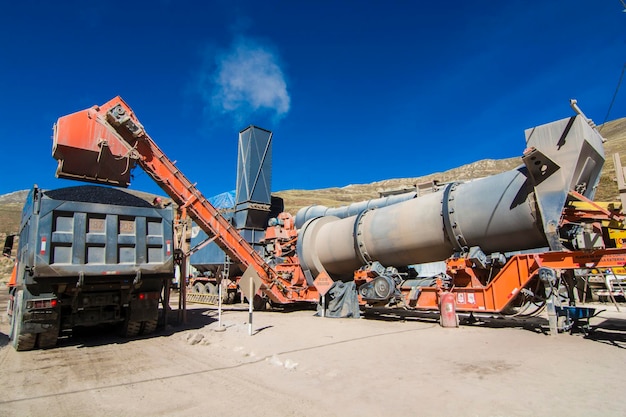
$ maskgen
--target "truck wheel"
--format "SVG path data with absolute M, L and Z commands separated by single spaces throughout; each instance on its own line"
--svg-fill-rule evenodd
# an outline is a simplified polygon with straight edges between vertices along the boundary
M 41 349 L 46 349 L 55 347 L 57 343 L 59 331 L 58 333 L 58 327 L 39 334 L 38 339 L 38 347 Z
M 222 297 L 221 302 L 225 304 L 229 304 L 229 292 L 227 288 L 222 287 L 222 293 L 221 295 Z M 219 294 L 219 286 L 217 289 L 217 293 Z
M 205 285 L 206 292 L 210 294 L 216 294 L 218 293 L 217 288 L 213 283 L 207 282 Z
M 152 333 L 156 330 L 157 326 L 158 320 L 151 320 L 147 321 L 143 321 L 143 329 L 142 334 L 146 335 Z
M 34 349 L 36 342 L 36 334 L 32 333 L 20 334 L 16 339 L 18 341 L 14 344 L 14 348 L 18 351 L 26 351 Z
M 36 343 L 37 335 L 33 333 L 20 334 L 21 332 L 23 321 L 23 301 L 24 297 L 23 290 L 19 290 L 16 295 L 15 299 L 13 319 L 13 327 L 11 343 L 16 351 L 25 351 L 34 349 Z
M 200 282 L 196 282 L 193 287 L 194 292 L 203 294 L 207 293 L 207 290 L 204 284 Z
M 253 298 L 253 306 L 254 310 L 261 311 L 265 310 L 267 305 L 267 299 L 264 297 L 257 295 L 256 294 Z
M 236 291 L 232 291 L 230 290 L 228 291 L 227 292 L 227 296 L 226 303 L 229 304 L 234 304 L 236 300 Z
M 125 320 L 123 323 L 120 333 L 122 337 L 131 338 L 129 337 L 134 337 L 138 335 L 141 329 L 142 322 L 140 321 L 133 321 Z

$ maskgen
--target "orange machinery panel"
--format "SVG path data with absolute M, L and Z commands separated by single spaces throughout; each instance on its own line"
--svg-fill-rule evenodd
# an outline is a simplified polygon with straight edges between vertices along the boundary
M 130 174 L 136 163 L 135 159 L 129 158 L 129 149 L 101 120 L 97 115 L 102 111 L 107 112 L 105 108 L 110 102 L 101 108 L 97 106 L 59 118 L 54 128 L 53 145 L 53 157 L 58 160 L 57 177 L 92 182 L 109 184 L 124 187 L 128 187 L 130 183 Z M 113 100 L 122 101 L 119 97 Z
M 483 286 L 475 278 L 471 262 L 466 259 L 453 259 L 448 264 L 448 271 L 456 281 L 458 275 L 462 276 L 460 280 L 468 283 L 464 286 L 455 286 L 450 291 L 455 294 L 457 311 L 476 312 L 501 312 L 535 276 L 541 267 L 545 267 L 560 270 L 586 269 L 590 268 L 607 269 L 622 267 L 626 264 L 626 248 L 611 248 L 592 251 L 552 252 L 516 255 L 511 258 L 489 284 Z M 420 287 L 421 293 L 415 299 L 411 299 L 407 292 L 408 303 L 411 308 L 426 310 L 437 310 L 442 289 L 438 287 Z

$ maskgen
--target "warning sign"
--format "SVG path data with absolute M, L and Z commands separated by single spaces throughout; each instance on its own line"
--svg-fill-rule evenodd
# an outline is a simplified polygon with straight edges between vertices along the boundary
M 262 284 L 262 280 L 261 279 L 252 266 L 250 266 L 245 272 L 241 278 L 239 282 L 239 286 L 242 293 L 248 300 L 252 300 L 257 291 L 261 288 Z
M 321 296 L 324 296 L 329 290 L 332 286 L 334 282 L 329 276 L 326 272 L 321 272 L 316 278 L 313 283 L 315 287 Z
M 468 293 L 467 296 L 469 305 L 470 304 L 476 304 L 475 297 L 476 296 L 472 293 Z

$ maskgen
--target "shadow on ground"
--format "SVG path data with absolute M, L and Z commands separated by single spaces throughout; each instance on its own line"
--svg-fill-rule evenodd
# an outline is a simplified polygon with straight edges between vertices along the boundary
M 214 306 L 195 306 L 188 308 L 183 321 L 183 314 L 177 310 L 169 310 L 167 316 L 167 326 L 163 318 L 163 310 L 160 311 L 160 325 L 154 333 L 130 338 L 124 338 L 119 335 L 118 327 L 114 325 L 106 325 L 84 328 L 76 328 L 70 333 L 64 334 L 58 339 L 57 347 L 75 346 L 80 348 L 113 344 L 124 344 L 134 340 L 171 336 L 184 331 L 203 328 L 218 321 L 218 309 Z M 472 316 L 466 314 L 459 314 L 460 326 L 473 326 L 492 329 L 513 328 L 532 332 L 537 334 L 550 335 L 548 320 L 540 317 L 521 318 L 517 317 L 492 315 Z M 600 317 L 602 320 L 586 329 L 574 328 L 563 335 L 583 336 L 588 340 L 619 348 L 626 349 L 626 319 Z M 369 310 L 363 314 L 363 318 L 381 321 L 416 321 L 434 323 L 439 323 L 439 314 L 435 312 L 400 312 L 381 309 L 382 310 Z M 248 311 L 247 304 L 225 306 L 224 311 Z M 290 306 L 281 308 L 272 308 L 271 311 L 288 313 L 297 310 L 301 310 L 300 306 Z M 9 340 L 8 336 L 0 332 L 0 347 L 8 345 Z M 266 329 L 256 329 L 256 333 Z
M 596 325 L 592 325 L 589 334 L 585 336 L 587 339 L 623 349 L 626 349 L 626 321 L 619 319 L 609 318 Z
M 550 335 L 549 323 L 547 319 L 542 317 L 525 317 L 490 315 L 479 315 L 459 314 L 459 325 L 464 326 L 471 326 L 494 329 L 509 328 L 514 328 L 548 336 Z M 582 326 L 575 326 L 570 330 L 559 334 L 565 336 L 576 336 L 624 349 L 626 349 L 626 320 L 615 318 L 603 318 L 603 320 L 586 328 Z M 439 322 L 439 314 L 435 312 L 404 312 L 400 314 L 396 311 L 372 310 L 365 313 L 364 318 L 387 321 L 402 321 L 413 320 L 427 322 Z
M 163 317 L 163 310 L 160 311 L 160 321 L 156 331 L 148 335 L 141 335 L 134 337 L 126 338 L 119 335 L 119 325 L 112 324 L 89 327 L 78 327 L 69 332 L 60 334 L 56 347 L 77 347 L 81 348 L 116 344 L 118 345 L 127 343 L 135 340 L 170 336 L 174 334 L 188 330 L 199 329 L 217 321 L 217 311 L 210 308 L 196 308 L 187 310 L 186 322 L 183 322 L 177 311 L 173 310 L 168 312 L 168 321 L 166 326 Z M 0 332 L 0 348 L 9 344 L 9 336 Z

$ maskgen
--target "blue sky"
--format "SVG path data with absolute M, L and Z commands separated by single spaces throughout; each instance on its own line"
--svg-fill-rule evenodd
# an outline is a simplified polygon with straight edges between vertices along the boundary
M 626 60 L 626 14 L 620 0 L 528 1 L 314 1 L 195 1 L 61 2 L 25 0 L 21 2 L 3 2 L 0 18 L 0 144 L 0 163 L 4 171 L 0 194 L 29 188 L 35 183 L 44 188 L 74 186 L 74 182 L 53 178 L 57 163 L 51 158 L 52 126 L 58 117 L 122 96 L 161 148 L 207 197 L 235 188 L 237 132 L 253 123 L 274 132 L 273 190 L 312 189 L 425 175 L 482 159 L 520 156 L 524 148 L 523 129 L 572 115 L 568 99 L 576 98 L 584 112 L 597 123 L 604 121 Z M 617 94 L 608 120 L 626 116 L 626 85 Z M 138 168 L 131 188 L 153 192 L 159 188 Z

